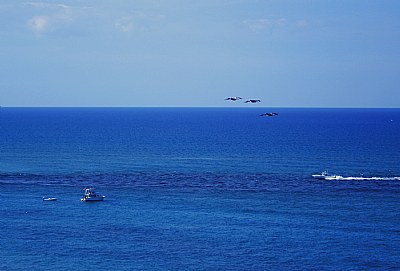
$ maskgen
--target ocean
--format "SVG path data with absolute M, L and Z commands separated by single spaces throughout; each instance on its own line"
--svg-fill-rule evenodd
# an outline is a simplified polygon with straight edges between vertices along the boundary
M 0 110 L 0 270 L 76 270 L 80 269 L 115 270 L 400 270 L 400 109 L 333 109 L 241 107 L 237 108 L 6 108 Z M 93 187 L 106 198 L 103 202 L 85 203 L 80 201 L 85 187 Z M 344 177 L 337 180 L 318 180 L 310 177 L 325 170 Z M 44 196 L 56 197 L 58 201 L 42 202 Z M 277 112 L 278 116 L 268 117 L 259 116 L 267 112 Z

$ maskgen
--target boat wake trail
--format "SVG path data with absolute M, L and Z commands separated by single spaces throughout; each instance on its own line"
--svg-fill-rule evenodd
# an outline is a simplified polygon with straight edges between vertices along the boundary
M 366 177 L 362 176 L 354 177 L 344 177 L 340 175 L 331 175 L 326 171 L 324 171 L 320 174 L 315 174 L 311 176 L 316 179 L 327 180 L 331 180 L 350 181 L 400 181 L 400 177 Z
M 351 177 L 335 176 L 331 177 L 327 176 L 329 177 L 325 177 L 325 180 L 333 180 L 350 181 L 400 181 L 400 177 Z

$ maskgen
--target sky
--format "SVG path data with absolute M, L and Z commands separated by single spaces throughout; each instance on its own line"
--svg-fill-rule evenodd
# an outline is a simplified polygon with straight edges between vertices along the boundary
M 152 106 L 181 107 L 213 106 L 312 107 L 400 107 L 400 1 L 394 0 L 196 0 L 80 0 L 34 1 L 0 0 L 0 106 L 55 106 L 88 106 L 133 107 Z M 262 99 L 261 104 L 244 104 L 245 99 Z M 244 99 L 234 102 L 223 100 L 231 96 L 240 96 Z

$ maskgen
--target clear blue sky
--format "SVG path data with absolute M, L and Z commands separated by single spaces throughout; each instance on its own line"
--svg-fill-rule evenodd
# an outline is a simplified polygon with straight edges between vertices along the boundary
M 225 98 L 231 96 L 262 99 L 262 104 L 251 106 L 280 107 L 400 107 L 400 0 L 291 0 L 192 0 L 138 0 L 134 1 L 112 0 L 88 0 L 30 1 L 0 0 L 0 106 L 233 106 Z M 236 106 L 250 106 L 236 102 Z

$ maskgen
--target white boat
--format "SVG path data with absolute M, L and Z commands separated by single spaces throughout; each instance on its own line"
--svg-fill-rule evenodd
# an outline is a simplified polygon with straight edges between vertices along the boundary
M 329 180 L 339 180 L 343 179 L 343 177 L 338 175 L 329 175 L 327 171 L 324 171 L 320 174 L 315 174 L 311 176 L 316 179 Z
M 43 197 L 42 200 L 45 201 L 55 201 L 58 199 L 54 197 Z
M 81 199 L 81 201 L 87 202 L 92 201 L 103 201 L 105 197 L 105 196 L 100 195 L 95 192 L 94 189 L 95 188 L 87 188 L 83 189 L 85 190 L 84 196 Z
M 328 175 L 327 171 L 324 171 L 320 174 L 316 174 L 312 175 L 313 178 L 318 179 L 325 179 L 326 175 L 327 177 Z

